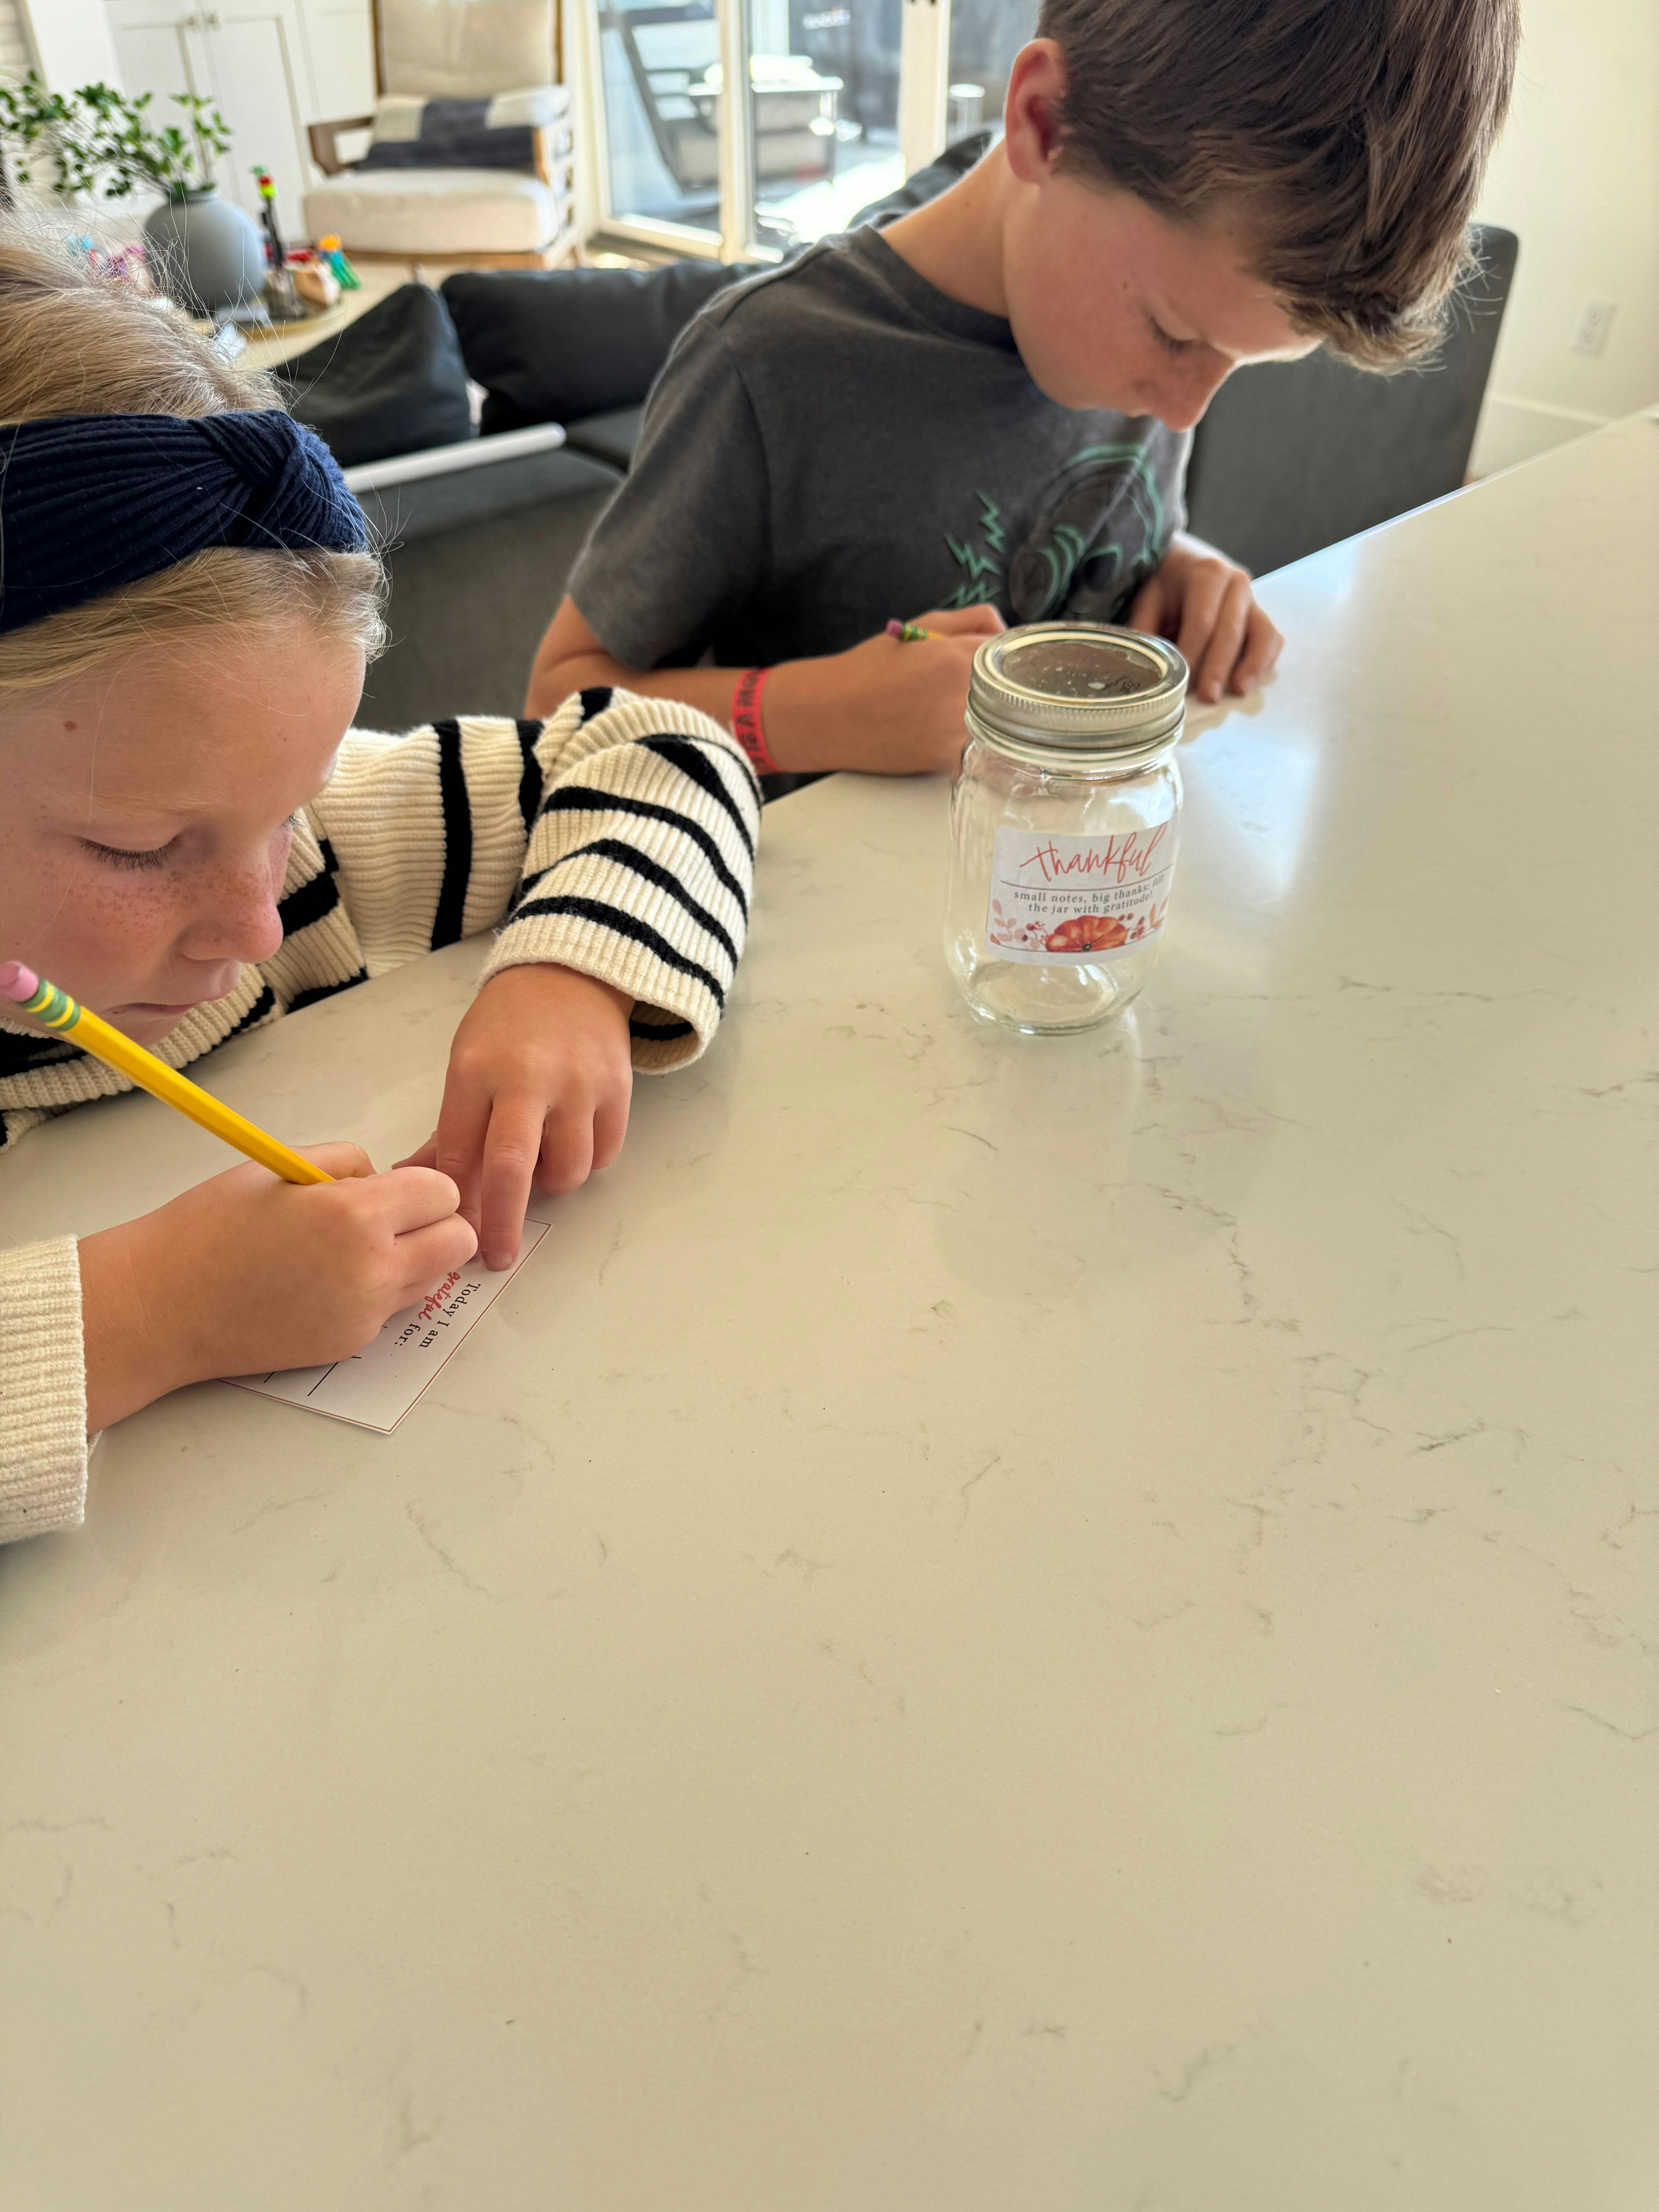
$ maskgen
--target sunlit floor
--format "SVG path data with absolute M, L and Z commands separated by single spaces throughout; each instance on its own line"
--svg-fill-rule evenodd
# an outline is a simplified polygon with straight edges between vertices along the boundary
M 905 172 L 900 149 L 863 141 L 842 149 L 835 177 L 776 195 L 769 185 L 759 198 L 763 215 L 788 222 L 802 240 L 811 240 L 844 230 L 856 212 L 902 183 Z
M 845 229 L 860 210 L 893 189 L 905 176 L 903 159 L 893 133 L 843 140 L 837 147 L 835 175 L 796 186 L 783 179 L 764 181 L 757 198 L 760 243 L 769 247 L 806 242 Z M 677 199 L 659 204 L 633 205 L 629 214 L 683 224 L 718 236 L 719 219 L 711 199 L 695 203 Z

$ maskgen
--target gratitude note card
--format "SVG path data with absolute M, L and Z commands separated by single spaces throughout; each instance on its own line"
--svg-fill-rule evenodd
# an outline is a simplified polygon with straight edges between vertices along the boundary
M 549 1223 L 526 1218 L 517 1261 L 511 1269 L 491 1273 L 477 1260 L 447 1274 L 424 1302 L 391 1316 L 374 1341 L 348 1360 L 319 1366 L 226 1378 L 233 1386 L 386 1434 L 391 1433 L 486 1310 L 514 1277 L 548 1231 Z

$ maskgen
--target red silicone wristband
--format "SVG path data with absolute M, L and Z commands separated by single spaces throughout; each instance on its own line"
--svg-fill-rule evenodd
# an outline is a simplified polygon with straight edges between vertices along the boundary
M 769 670 L 766 668 L 751 668 L 740 674 L 735 688 L 732 706 L 732 732 L 758 775 L 778 773 L 777 767 L 768 749 L 764 735 L 762 708 L 763 692 Z

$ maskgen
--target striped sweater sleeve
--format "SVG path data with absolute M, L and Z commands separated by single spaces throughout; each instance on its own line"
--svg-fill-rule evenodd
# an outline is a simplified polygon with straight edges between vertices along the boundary
M 78 1524 L 84 1516 L 88 1455 L 80 1281 L 76 1241 L 67 1237 L 0 1253 L 0 1543 Z
M 714 1034 L 744 946 L 759 817 L 759 793 L 746 760 L 719 725 L 685 706 L 602 688 L 574 696 L 547 721 L 476 718 L 436 724 L 398 738 L 350 732 L 331 782 L 307 810 L 371 976 L 473 933 L 498 928 L 483 979 L 510 965 L 563 964 L 614 985 L 634 999 L 634 1060 L 641 1070 L 664 1072 L 695 1058 Z

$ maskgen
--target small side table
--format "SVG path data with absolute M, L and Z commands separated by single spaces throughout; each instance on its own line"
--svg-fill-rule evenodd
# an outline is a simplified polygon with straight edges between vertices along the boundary
M 237 356 L 249 367 L 268 369 L 305 352 L 320 342 L 343 331 L 394 290 L 415 278 L 414 264 L 380 264 L 359 271 L 360 289 L 343 292 L 337 305 L 292 322 L 257 326 L 239 332 L 245 341 L 245 350 Z M 211 324 L 198 320 L 197 328 L 210 331 Z

